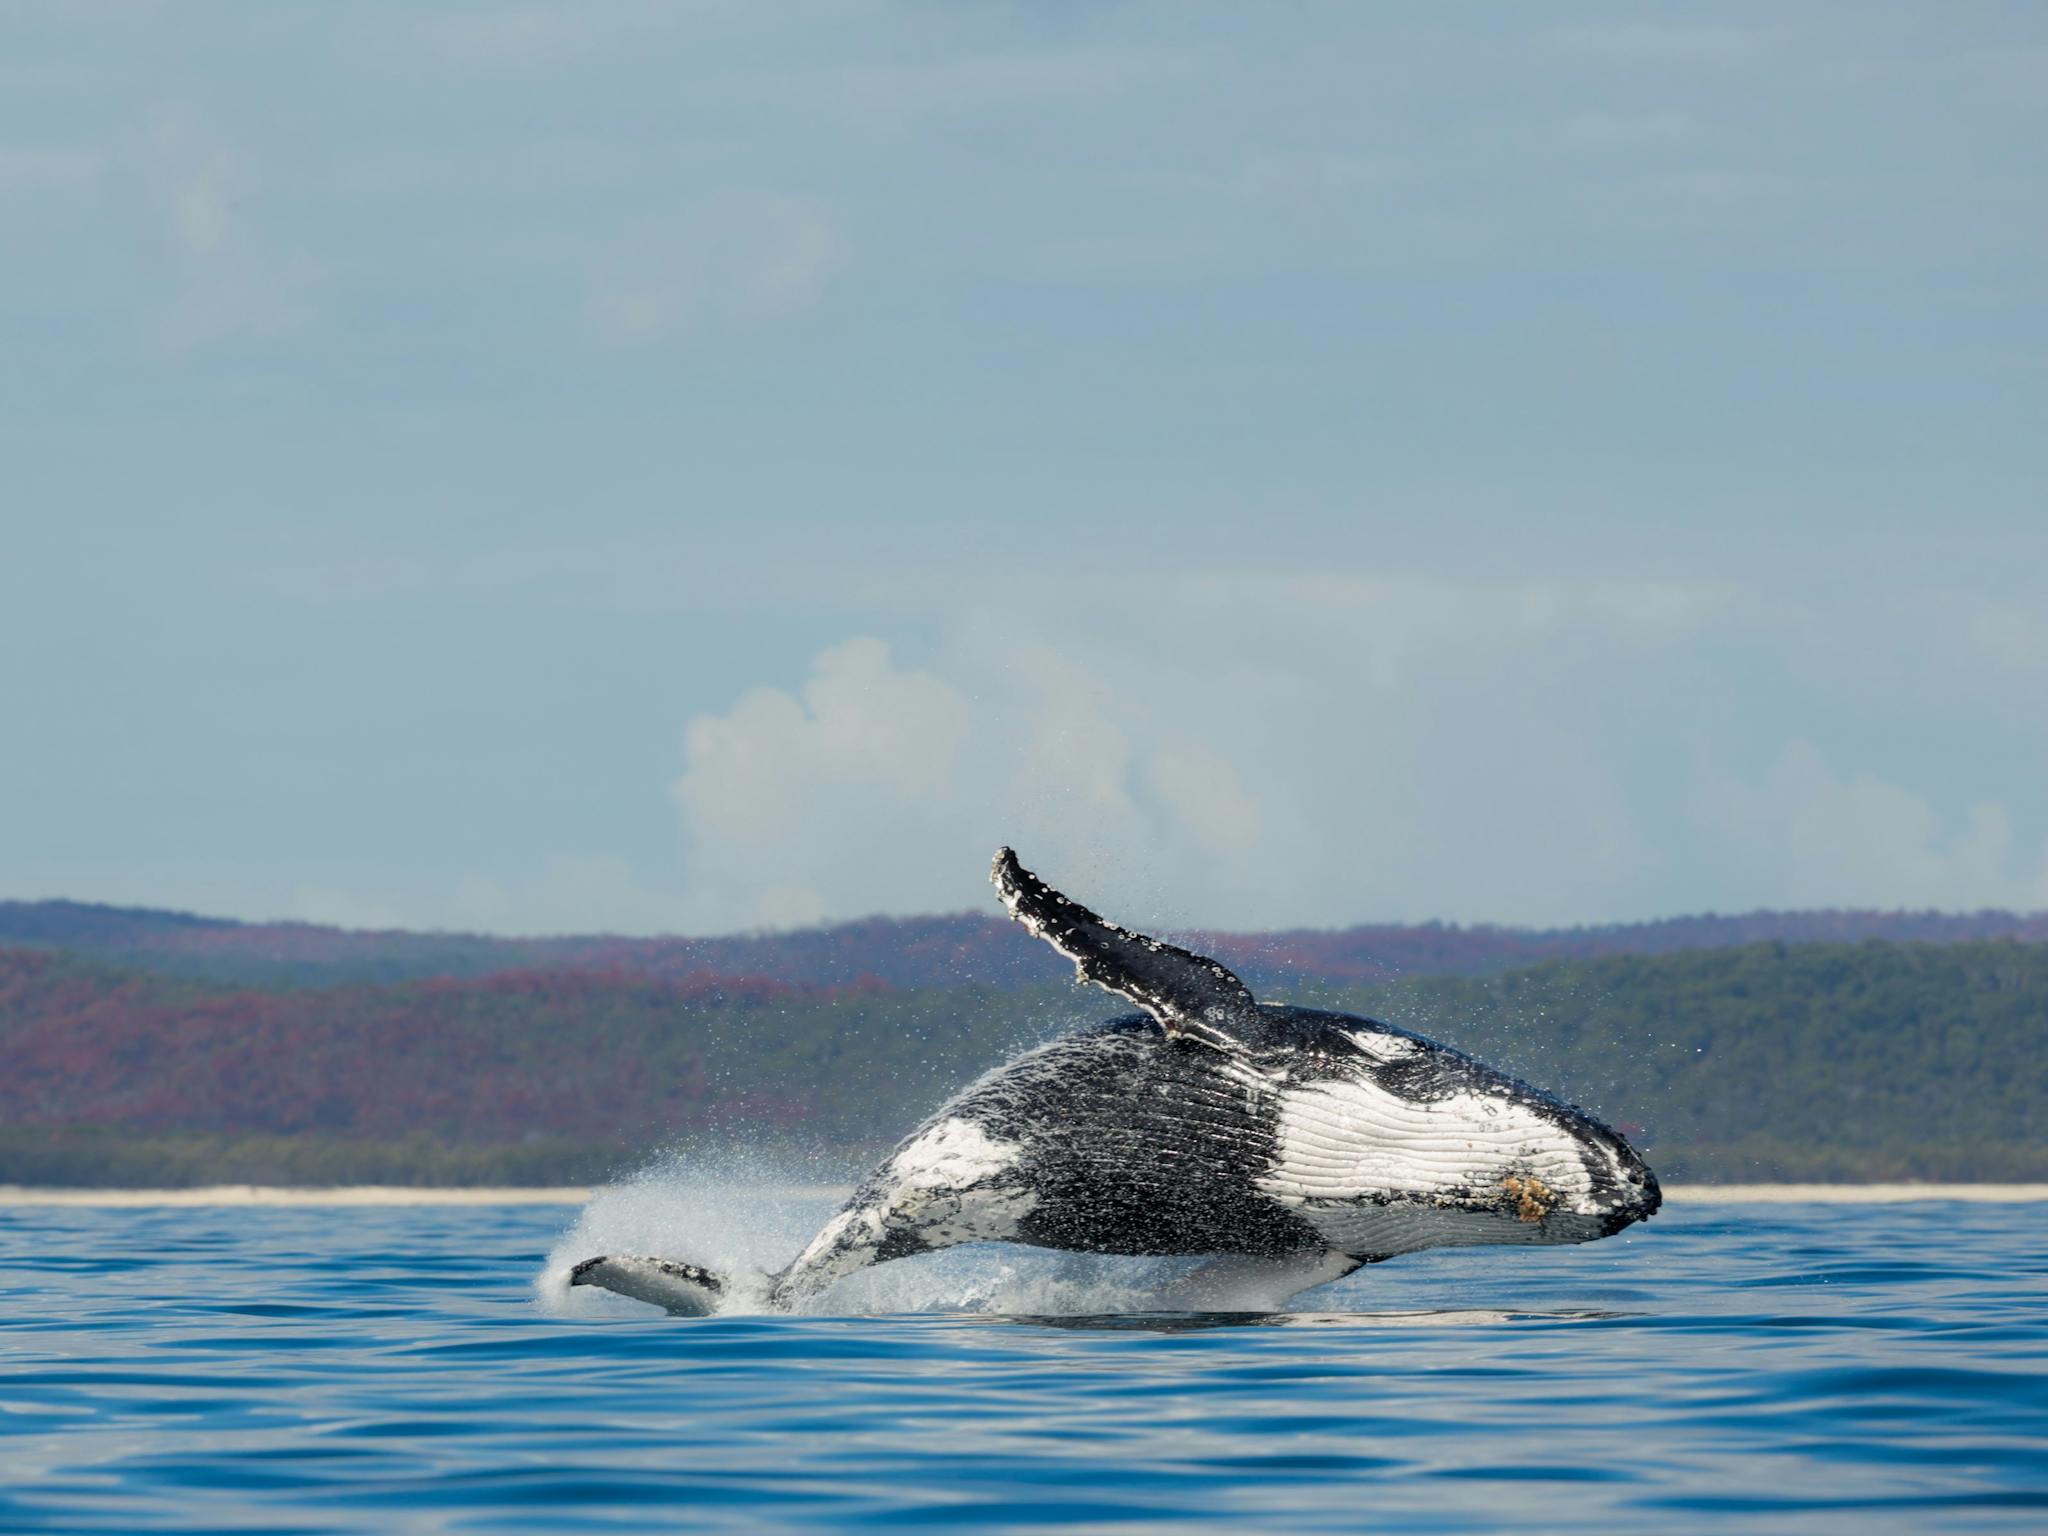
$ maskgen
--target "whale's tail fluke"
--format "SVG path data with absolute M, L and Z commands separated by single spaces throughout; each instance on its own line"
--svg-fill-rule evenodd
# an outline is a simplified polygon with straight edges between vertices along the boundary
M 661 1308 L 676 1316 L 705 1317 L 715 1311 L 728 1293 L 727 1278 L 714 1271 L 679 1261 L 631 1255 L 600 1255 L 580 1262 L 571 1270 L 570 1286 L 591 1285 Z

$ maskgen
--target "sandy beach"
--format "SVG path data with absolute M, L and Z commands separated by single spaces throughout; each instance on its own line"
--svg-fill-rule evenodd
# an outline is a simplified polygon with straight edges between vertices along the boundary
M 166 1189 L 44 1188 L 0 1185 L 0 1206 L 151 1207 L 287 1206 L 297 1207 L 582 1205 L 596 1192 L 586 1187 L 531 1187 L 425 1188 L 394 1186 L 298 1187 L 235 1185 Z M 2048 1183 L 1984 1184 L 1875 1183 L 1871 1184 L 1742 1184 L 1665 1186 L 1666 1200 L 1673 1204 L 1866 1204 L 1935 1201 L 2010 1203 L 2048 1201 Z M 842 1199 L 849 1189 L 842 1186 L 794 1186 L 765 1191 L 779 1198 Z

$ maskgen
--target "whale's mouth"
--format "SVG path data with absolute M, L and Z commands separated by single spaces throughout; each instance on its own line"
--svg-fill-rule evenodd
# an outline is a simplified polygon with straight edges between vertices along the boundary
M 1601 1236 L 1610 1236 L 1657 1213 L 1662 1203 L 1661 1189 L 1655 1174 L 1631 1151 L 1622 1165 L 1622 1179 L 1600 1192 Z
M 1612 1137 L 1611 1152 L 1620 1176 L 1609 1192 L 1611 1210 L 1616 1219 L 1614 1230 L 1652 1216 L 1662 1207 L 1661 1187 L 1654 1173 L 1640 1155 L 1618 1134 L 1610 1133 Z

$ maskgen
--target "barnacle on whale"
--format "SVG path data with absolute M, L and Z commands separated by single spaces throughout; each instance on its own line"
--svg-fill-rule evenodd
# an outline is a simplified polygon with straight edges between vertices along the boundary
M 1519 1221 L 1526 1223 L 1538 1223 L 1547 1215 L 1557 1199 L 1556 1194 L 1537 1177 L 1526 1175 L 1508 1175 L 1502 1181 L 1502 1187 L 1513 1202 L 1513 1209 Z

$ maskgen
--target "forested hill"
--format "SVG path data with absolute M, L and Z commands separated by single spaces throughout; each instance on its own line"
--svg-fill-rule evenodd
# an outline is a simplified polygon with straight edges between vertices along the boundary
M 569 971 L 273 991 L 124 970 L 46 948 L 0 949 L 0 1182 L 579 1181 L 631 1166 L 680 1138 L 820 1148 L 849 1167 L 901 1133 L 952 1090 L 1019 1047 L 1119 1010 L 1111 998 L 1069 986 L 923 989 Z M 2048 945 L 2006 942 L 1753 945 L 1730 949 L 1557 960 L 1497 975 L 1293 987 L 1291 999 L 1371 1014 L 1457 1044 L 1582 1103 L 1638 1136 L 1666 1178 L 2048 1179 Z
M 872 919 L 798 931 L 705 938 L 630 938 L 600 935 L 518 940 L 438 932 L 358 931 L 295 923 L 248 923 L 169 912 L 63 901 L 0 902 L 0 944 L 49 945 L 150 972 L 269 986 L 310 986 L 488 975 L 519 970 L 569 970 L 680 978 L 699 973 L 772 976 L 785 982 L 830 986 L 874 978 L 896 987 L 1037 986 L 1059 980 L 1067 969 L 1049 950 L 994 914 Z M 1487 975 L 1552 959 L 1722 948 L 1756 942 L 1854 942 L 1869 939 L 1949 943 L 2005 938 L 2048 943 L 2048 914 L 1814 911 L 1695 916 L 1623 925 L 1542 930 L 1441 924 L 1361 926 L 1255 934 L 1201 933 L 1183 936 L 1257 983 L 1368 982 L 1427 975 Z

